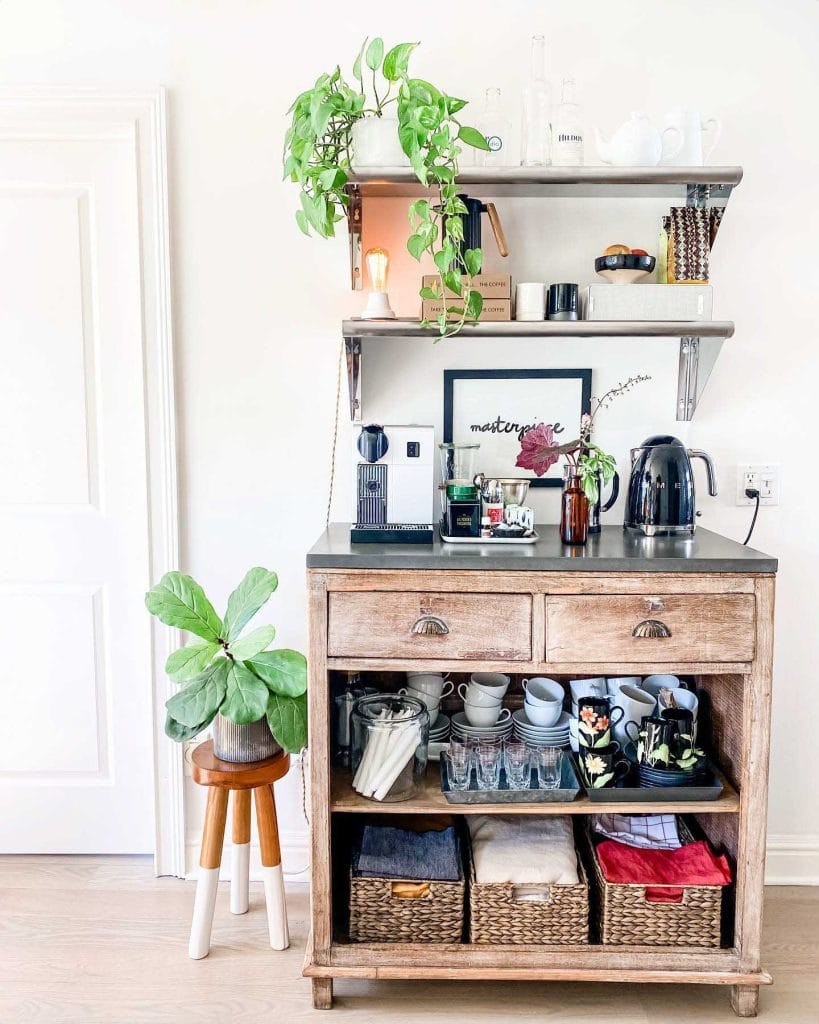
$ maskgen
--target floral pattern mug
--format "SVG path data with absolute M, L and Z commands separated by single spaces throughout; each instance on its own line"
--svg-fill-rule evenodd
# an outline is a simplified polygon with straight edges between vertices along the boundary
M 608 747 L 611 743 L 611 728 L 622 719 L 625 710 L 621 707 L 613 705 L 612 697 L 582 696 L 578 702 L 578 739 L 580 748 L 601 748 Z

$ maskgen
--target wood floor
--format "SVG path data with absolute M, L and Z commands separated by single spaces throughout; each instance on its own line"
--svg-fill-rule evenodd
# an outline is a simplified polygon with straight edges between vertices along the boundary
M 262 884 L 252 885 L 250 914 L 238 918 L 229 914 L 227 888 L 220 889 L 210 957 L 196 962 L 187 958 L 187 937 L 194 885 L 173 879 L 154 879 L 149 861 L 141 858 L 5 857 L 0 858 L 0 1023 L 5 1024 L 200 1024 L 290 1024 L 306 1020 L 369 1022 L 476 1022 L 484 1024 L 533 1019 L 573 1024 L 624 1022 L 631 1024 L 717 1024 L 734 1020 L 726 990 L 705 986 L 647 986 L 525 983 L 389 982 L 337 981 L 337 1006 L 329 1013 L 311 1009 L 310 983 L 300 976 L 307 926 L 307 896 L 304 890 L 289 894 L 291 949 L 281 954 L 268 948 Z M 819 1017 L 819 888 L 772 888 L 767 891 L 764 964 L 774 975 L 775 986 L 762 989 L 760 1020 L 774 1024 L 815 1024 Z

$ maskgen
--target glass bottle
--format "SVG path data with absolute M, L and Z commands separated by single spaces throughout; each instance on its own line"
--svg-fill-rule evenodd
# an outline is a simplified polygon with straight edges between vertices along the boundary
M 551 127 L 551 90 L 545 75 L 545 40 L 543 35 L 532 36 L 531 49 L 531 66 L 530 79 L 523 91 L 522 128 L 522 165 L 534 167 L 548 165 L 550 161 Z
M 556 111 L 553 128 L 551 157 L 553 166 L 584 166 L 584 139 L 580 108 L 575 99 L 575 80 L 569 77 L 562 80 L 561 101 Z
M 569 545 L 582 545 L 586 543 L 588 532 L 589 504 L 582 487 L 580 477 L 575 473 L 570 472 L 564 485 L 561 500 L 561 515 L 560 532 L 562 543 Z
M 490 148 L 489 151 L 478 151 L 478 158 L 481 165 L 487 167 L 496 167 L 509 166 L 509 143 L 511 132 L 511 123 L 504 114 L 501 105 L 501 90 L 497 88 L 488 88 L 486 92 L 486 100 L 483 114 L 477 126 L 487 139 Z

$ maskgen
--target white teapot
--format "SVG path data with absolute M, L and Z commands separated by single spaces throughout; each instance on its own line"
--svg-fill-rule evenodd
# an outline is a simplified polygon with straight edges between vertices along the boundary
M 671 162 L 682 147 L 684 140 L 683 132 L 677 126 L 669 125 L 660 132 L 651 123 L 645 113 L 633 112 L 629 120 L 620 126 L 608 142 L 595 127 L 596 144 L 599 156 L 605 163 L 617 166 L 656 166 L 662 161 Z M 672 136 L 669 142 L 667 136 Z

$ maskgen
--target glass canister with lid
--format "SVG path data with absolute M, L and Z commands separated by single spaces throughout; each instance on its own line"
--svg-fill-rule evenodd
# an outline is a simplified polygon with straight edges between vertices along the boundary
M 382 693 L 360 698 L 354 704 L 352 714 L 352 754 L 353 788 L 364 797 L 381 802 L 395 802 L 409 799 L 419 791 L 426 769 L 428 748 L 429 714 L 424 704 L 414 697 Z

